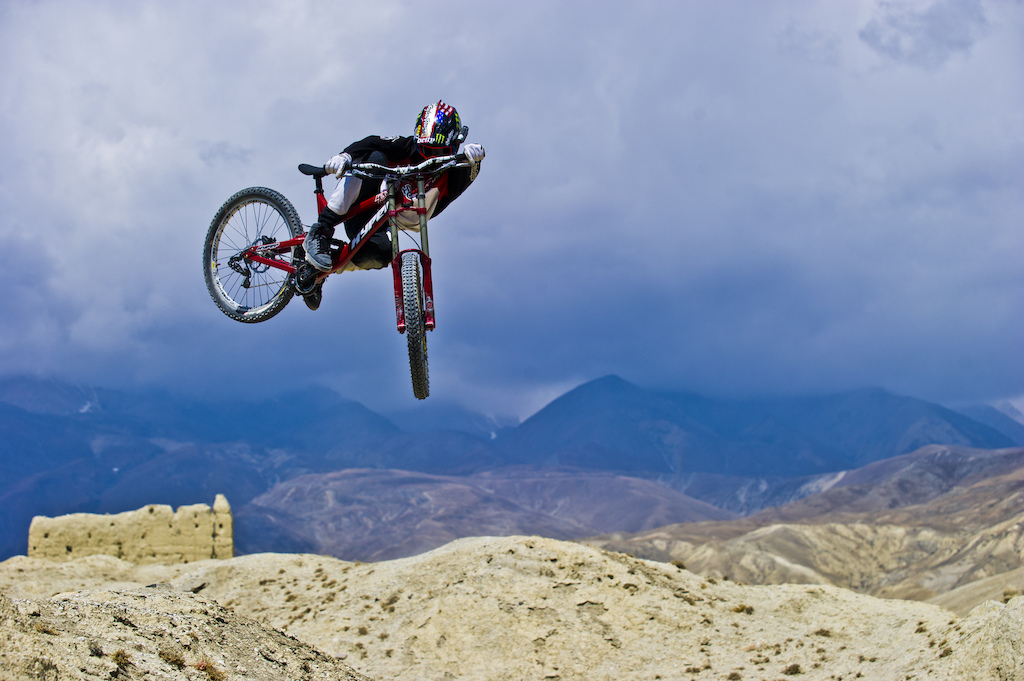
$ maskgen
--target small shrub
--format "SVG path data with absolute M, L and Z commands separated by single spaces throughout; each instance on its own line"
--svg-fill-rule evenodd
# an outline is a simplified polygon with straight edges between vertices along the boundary
M 814 632 L 814 635 L 825 637 L 831 637 L 832 634 L 830 630 L 826 628 L 821 628 Z
M 225 681 L 226 678 L 226 674 L 216 668 L 212 661 L 207 658 L 203 658 L 200 662 L 196 664 L 196 668 L 206 673 L 208 678 L 212 681 Z
M 754 608 L 751 606 L 744 604 L 738 604 L 733 608 L 733 612 L 743 614 L 753 614 Z
M 802 673 L 802 670 L 799 664 L 794 663 L 784 668 L 782 673 L 786 675 L 797 675 Z
M 97 641 L 90 641 L 88 645 L 90 656 L 101 658 L 104 654 L 102 649 L 100 645 Z
M 50 626 L 42 622 L 36 622 L 33 627 L 40 633 L 50 635 L 56 635 L 58 632 Z
M 672 565 L 681 570 L 685 570 L 686 568 L 684 562 L 680 560 L 674 560 L 670 562 Z
M 170 664 L 180 669 L 184 667 L 186 663 L 184 659 L 180 653 L 174 650 L 168 649 L 161 649 L 158 654 L 161 659 Z
M 130 656 L 124 649 L 118 649 L 112 657 L 112 661 L 117 665 L 119 669 L 123 669 L 132 664 Z

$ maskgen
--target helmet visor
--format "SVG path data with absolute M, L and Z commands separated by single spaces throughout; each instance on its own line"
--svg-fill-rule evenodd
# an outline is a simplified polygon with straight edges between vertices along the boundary
M 435 144 L 431 142 L 423 142 L 417 141 L 417 148 L 420 154 L 426 158 L 432 158 L 442 156 L 452 155 L 456 152 L 454 146 L 443 144 Z

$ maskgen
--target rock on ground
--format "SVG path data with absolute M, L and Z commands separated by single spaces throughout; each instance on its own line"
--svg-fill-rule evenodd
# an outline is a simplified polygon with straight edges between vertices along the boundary
M 366 565 L 313 555 L 260 554 L 177 566 L 136 566 L 114 559 L 90 559 L 60 564 L 17 557 L 0 564 L 0 590 L 13 597 L 33 599 L 17 607 L 51 607 L 90 598 L 83 594 L 44 599 L 59 590 L 93 588 L 106 580 L 123 588 L 159 580 L 165 587 L 138 591 L 122 597 L 201 598 L 206 607 L 222 606 L 219 617 L 259 621 L 341 659 L 361 673 L 374 678 L 497 680 L 544 679 L 601 681 L 642 679 L 755 680 L 806 679 L 837 680 L 975 679 L 1024 680 L 1024 597 L 1005 604 L 990 602 L 963 618 L 932 604 L 876 598 L 825 585 L 750 586 L 704 578 L 672 565 L 642 560 L 580 544 L 532 537 L 466 538 L 420 556 Z M 147 599 L 138 605 L 158 613 L 172 602 Z

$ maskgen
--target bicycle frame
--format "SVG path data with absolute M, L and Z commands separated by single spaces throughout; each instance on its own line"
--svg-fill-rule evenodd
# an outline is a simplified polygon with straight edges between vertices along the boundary
M 434 302 L 427 230 L 426 184 L 428 180 L 440 177 L 445 171 L 463 164 L 455 155 L 430 159 L 418 165 L 396 168 L 367 163 L 354 166 L 350 172 L 361 179 L 384 179 L 386 189 L 354 206 L 341 218 L 343 222 L 371 210 L 377 211 L 347 244 L 342 244 L 330 271 L 318 273 L 318 281 L 349 266 L 352 260 L 369 238 L 387 225 L 390 229 L 390 235 L 393 248 L 391 264 L 393 272 L 397 329 L 404 334 L 406 326 L 406 314 L 402 292 L 401 255 L 407 252 L 417 252 L 421 263 L 425 328 L 432 331 L 435 327 Z M 281 256 L 291 253 L 293 249 L 304 244 L 305 234 L 283 241 L 252 245 L 240 254 L 244 259 L 284 271 L 294 276 L 297 268 Z M 410 211 L 417 214 L 419 224 L 420 248 L 399 250 L 397 215 Z M 327 206 L 322 180 L 326 173 L 322 167 L 300 164 L 299 171 L 315 178 L 315 191 L 318 214 Z M 416 184 L 415 203 L 410 206 L 400 202 L 400 188 L 403 183 L 414 180 Z

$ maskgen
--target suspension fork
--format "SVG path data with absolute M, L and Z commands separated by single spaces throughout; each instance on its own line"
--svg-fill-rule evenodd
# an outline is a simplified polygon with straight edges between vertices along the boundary
M 429 256 L 428 233 L 428 221 L 425 192 L 425 182 L 422 178 L 417 180 L 417 209 L 420 226 L 421 246 L 420 258 L 423 273 L 424 313 L 424 325 L 426 329 L 431 330 L 435 329 L 435 315 L 431 265 L 431 260 Z
M 387 186 L 388 194 L 388 218 L 393 257 L 391 263 L 393 274 L 396 318 L 398 333 L 404 333 L 406 328 L 401 266 L 399 255 L 398 234 L 398 229 L 395 216 L 397 201 L 396 197 L 397 189 L 396 183 L 389 181 Z
M 420 227 L 421 249 L 411 249 L 407 251 L 399 251 L 397 219 L 397 183 L 389 183 L 388 192 L 390 233 L 393 249 L 392 265 L 395 295 L 396 319 L 398 331 L 404 333 L 406 326 L 400 255 L 405 252 L 416 252 L 419 256 L 422 273 L 423 301 L 424 309 L 422 310 L 425 328 L 432 331 L 435 327 L 434 301 L 427 229 L 428 221 L 425 192 L 425 183 L 423 179 L 417 179 L 417 189 L 416 204 L 413 209 L 417 213 Z

